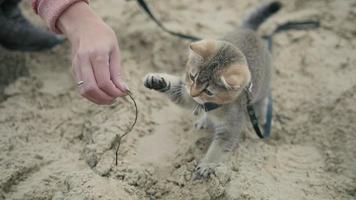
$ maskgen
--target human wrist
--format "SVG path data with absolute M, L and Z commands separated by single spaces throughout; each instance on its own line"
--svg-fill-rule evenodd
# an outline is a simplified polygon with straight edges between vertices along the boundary
M 89 23 L 90 25 L 94 24 L 99 20 L 100 20 L 90 8 L 88 4 L 82 1 L 81 1 L 74 4 L 70 7 L 64 11 L 58 19 L 57 26 L 60 31 L 65 35 L 66 35 L 69 40 L 73 40 L 83 27 L 84 26 Z

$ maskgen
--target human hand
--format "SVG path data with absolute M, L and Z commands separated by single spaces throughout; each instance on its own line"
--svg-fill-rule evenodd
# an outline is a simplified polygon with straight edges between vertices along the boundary
M 115 35 L 111 28 L 107 25 L 97 16 L 93 12 L 85 2 L 79 2 L 74 4 L 63 13 L 60 17 L 57 24 L 58 28 L 66 35 L 72 46 L 72 61 L 74 74 L 79 88 L 80 94 L 96 104 L 111 104 L 116 97 L 124 96 L 130 91 L 122 79 L 120 53 L 118 43 Z

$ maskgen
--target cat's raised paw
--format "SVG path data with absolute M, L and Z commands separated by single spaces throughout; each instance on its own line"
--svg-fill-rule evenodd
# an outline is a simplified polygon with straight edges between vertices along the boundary
M 167 82 L 164 77 L 163 78 L 160 74 L 150 73 L 151 74 L 147 74 L 144 79 L 144 86 L 150 89 L 159 90 L 157 91 L 164 92 L 170 89 L 170 83 L 167 83 Z

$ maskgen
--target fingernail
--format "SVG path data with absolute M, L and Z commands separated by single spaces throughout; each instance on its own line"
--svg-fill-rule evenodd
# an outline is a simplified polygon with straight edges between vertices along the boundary
M 126 92 L 131 93 L 130 89 L 129 88 L 126 83 L 122 83 L 122 85 L 124 88 Z

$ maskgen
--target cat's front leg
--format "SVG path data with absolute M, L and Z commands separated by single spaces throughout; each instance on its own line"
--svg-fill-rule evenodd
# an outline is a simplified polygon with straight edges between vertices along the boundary
M 205 112 L 202 117 L 197 120 L 194 124 L 194 128 L 198 130 L 203 129 L 209 129 L 214 128 L 214 124 L 213 123 L 208 117 Z
M 167 95 L 171 100 L 173 102 L 179 105 L 191 108 L 193 108 L 196 104 L 192 98 L 190 96 L 186 90 L 184 83 L 181 77 L 160 73 L 150 73 L 145 76 L 144 80 L 144 84 L 146 88 L 152 89 L 158 91 Z
M 196 168 L 195 175 L 195 179 L 203 178 L 207 178 L 211 175 L 215 174 L 215 168 L 223 164 L 228 160 L 229 160 L 233 151 L 236 146 L 238 141 L 238 137 L 230 131 L 228 130 L 226 126 L 217 126 L 215 129 L 215 133 L 214 138 L 208 149 L 207 153 L 204 157 L 200 162 Z

